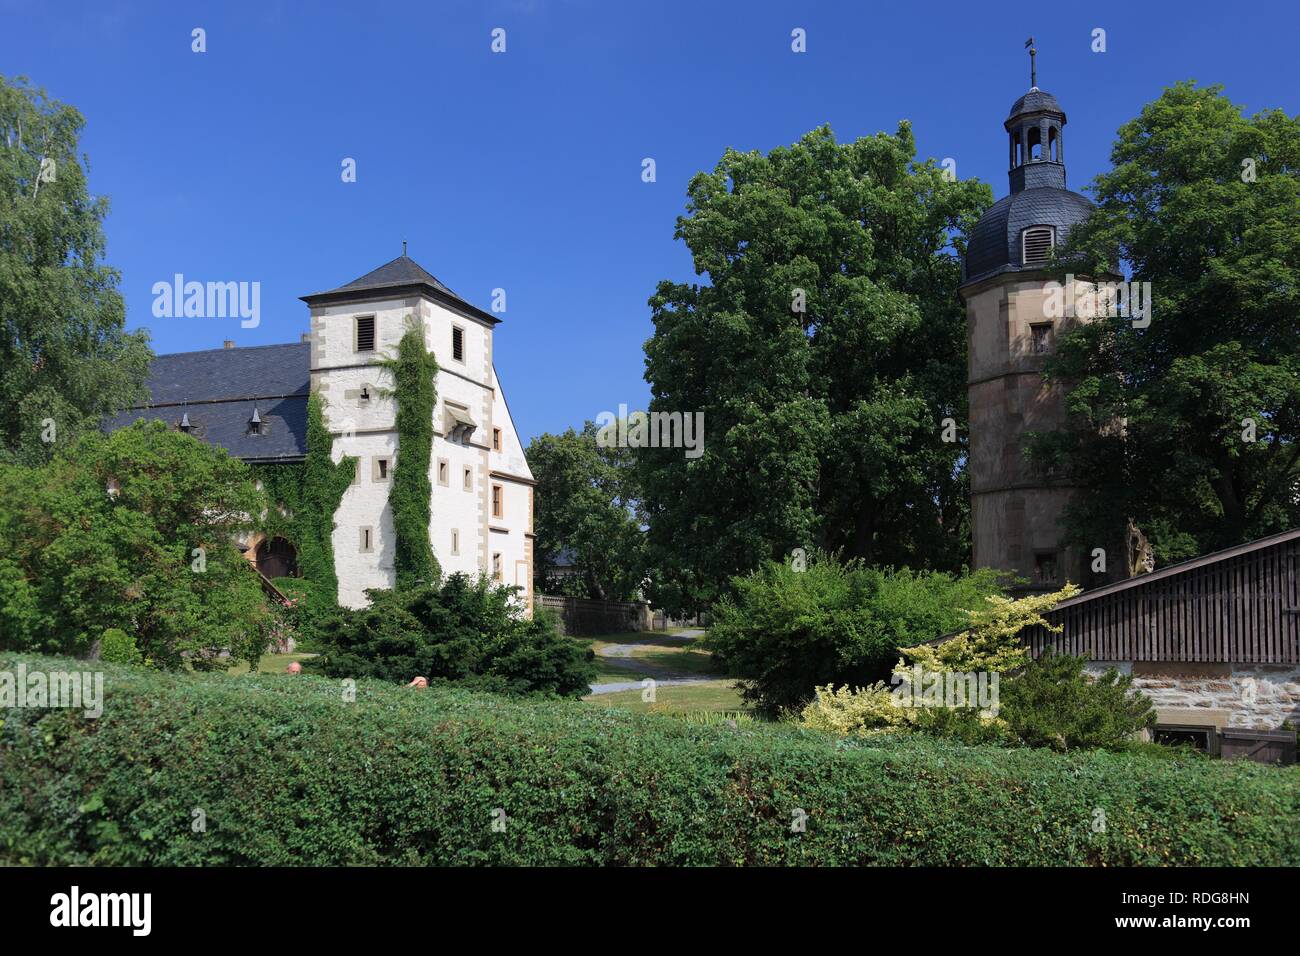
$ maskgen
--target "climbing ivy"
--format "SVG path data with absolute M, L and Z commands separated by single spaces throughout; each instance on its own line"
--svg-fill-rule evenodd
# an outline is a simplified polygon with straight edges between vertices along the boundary
M 408 588 L 420 581 L 432 583 L 440 579 L 441 571 L 430 544 L 430 531 L 432 486 L 429 475 L 432 455 L 433 422 L 438 366 L 435 356 L 425 349 L 423 330 L 416 324 L 407 329 L 398 346 L 397 356 L 382 363 L 393 375 L 394 387 L 390 393 L 397 401 L 395 420 L 398 448 L 389 496 L 395 535 L 395 565 L 398 589 Z
M 254 475 L 262 482 L 268 505 L 258 527 L 269 538 L 281 536 L 297 549 L 299 570 L 317 602 L 333 605 L 337 600 L 338 587 L 332 545 L 334 517 L 343 495 L 355 476 L 356 458 L 347 455 L 336 464 L 332 461 L 333 438 L 325 425 L 319 395 L 311 394 L 307 404 L 307 447 L 305 459 L 301 464 L 258 464 L 253 466 Z

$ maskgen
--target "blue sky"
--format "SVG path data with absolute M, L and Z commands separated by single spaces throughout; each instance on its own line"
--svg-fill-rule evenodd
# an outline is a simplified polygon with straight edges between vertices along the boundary
M 714 165 L 725 148 L 769 150 L 826 121 L 843 141 L 912 121 L 922 157 L 955 158 L 959 176 L 988 180 L 999 197 L 1007 192 L 1003 119 L 1012 101 L 1029 87 L 1025 37 L 1037 38 L 1040 87 L 1057 95 L 1065 109 L 1069 187 L 1081 190 L 1105 165 L 1116 128 L 1177 79 L 1219 82 L 1248 112 L 1273 106 L 1300 113 L 1300 85 L 1291 78 L 1300 4 L 1223 2 L 1048 4 L 817 2 L 596 2 L 592 0 L 322 3 L 57 2 L 0 0 L 0 73 L 24 76 L 84 112 L 92 191 L 111 197 L 107 260 L 121 271 L 130 327 L 149 327 L 156 352 L 292 341 L 307 329 L 307 309 L 297 296 L 341 285 L 399 255 L 405 238 L 415 259 L 468 300 L 487 309 L 494 287 L 506 289 L 508 307 L 496 337 L 496 363 L 523 439 L 647 400 L 642 345 L 652 330 L 646 301 L 660 279 L 691 279 L 690 255 L 672 236 L 691 174 Z M 261 282 L 262 325 L 242 330 L 237 319 L 154 319 L 150 286 L 179 272 L 190 279 Z M 790 33 L 798 26 L 807 32 L 807 53 L 792 53 Z M 194 27 L 206 29 L 207 53 L 190 52 Z M 357 183 L 340 181 L 344 157 L 357 160 Z M 506 53 L 492 54 L 490 32 L 506 29 Z M 1092 29 L 1106 29 L 1106 53 L 1091 52 Z M 640 180 L 645 156 L 656 161 L 657 183 Z

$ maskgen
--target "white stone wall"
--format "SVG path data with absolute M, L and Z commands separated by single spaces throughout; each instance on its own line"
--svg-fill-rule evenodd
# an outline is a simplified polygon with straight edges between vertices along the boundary
M 379 396 L 379 390 L 392 387 L 391 376 L 375 362 L 393 354 L 412 316 L 424 329 L 426 347 L 433 352 L 439 364 L 433 445 L 429 469 L 432 490 L 430 540 L 444 573 L 491 571 L 493 554 L 502 555 L 503 581 L 524 585 L 531 597 L 532 488 L 530 474 L 492 364 L 492 328 L 488 323 L 459 315 L 426 298 L 318 307 L 312 312 L 312 385 L 322 398 L 326 425 L 335 435 L 334 458 L 360 456 L 358 480 L 348 489 L 335 516 L 334 545 L 340 604 L 362 607 L 366 588 L 391 587 L 395 582 L 392 521 L 387 496 L 390 482 L 375 479 L 374 458 L 401 455 L 394 423 L 395 401 Z M 355 352 L 354 331 L 356 316 L 376 316 L 376 349 L 372 352 Z M 477 426 L 466 440 L 452 441 L 448 404 L 458 407 Z M 490 516 L 492 484 L 503 485 L 505 510 L 501 519 Z M 463 334 L 463 360 L 453 358 L 452 338 L 455 327 Z M 360 550 L 361 530 L 372 528 L 372 551 Z M 502 451 L 492 451 L 493 428 L 501 429 Z M 471 470 L 471 488 L 465 490 L 465 468 Z M 362 387 L 369 387 L 369 401 L 360 399 Z M 453 552 L 453 531 L 459 538 L 458 554 Z M 441 463 L 446 465 L 445 481 L 438 471 Z
M 1132 686 L 1151 698 L 1162 723 L 1181 723 L 1275 731 L 1285 722 L 1300 723 L 1300 666 L 1247 664 L 1217 665 L 1180 665 L 1171 662 L 1152 667 L 1138 666 Z M 1124 674 L 1134 674 L 1133 662 L 1092 662 L 1086 670 L 1099 674 L 1111 665 Z M 1142 673 L 1157 669 L 1160 673 Z

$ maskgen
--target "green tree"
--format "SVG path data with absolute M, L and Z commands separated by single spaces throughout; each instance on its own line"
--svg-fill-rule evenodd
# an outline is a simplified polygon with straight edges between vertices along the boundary
M 638 519 L 638 478 L 631 448 L 599 446 L 596 426 L 588 421 L 580 433 L 571 428 L 559 435 L 541 434 L 531 441 L 525 453 L 535 480 L 535 576 L 538 589 L 546 588 L 555 557 L 562 551 L 570 552 L 580 573 L 583 597 L 626 601 L 636 594 L 644 579 L 644 535 Z
M 649 557 L 658 599 L 672 609 L 694 609 L 716 600 L 729 577 L 801 548 L 820 546 L 875 563 L 958 570 L 968 554 L 968 493 L 963 432 L 945 432 L 945 419 L 965 420 L 966 329 L 957 289 L 966 233 L 993 198 L 987 184 L 948 180 L 932 161 L 917 162 L 911 125 L 902 122 L 897 131 L 839 145 L 826 126 L 766 155 L 728 150 L 712 173 L 699 173 L 690 181 L 688 207 L 675 228 L 708 284 L 661 282 L 651 301 L 655 331 L 645 348 L 653 411 L 704 412 L 705 438 L 703 456 L 687 459 L 681 449 L 642 449 Z
M 110 627 L 127 633 L 148 663 L 175 670 L 187 662 L 200 669 L 223 666 L 217 655 L 225 649 L 244 659 L 252 654 L 247 644 L 262 627 L 266 611 L 257 576 L 232 542 L 263 506 L 243 463 L 210 446 L 155 422 L 138 422 L 107 436 L 91 432 L 42 467 L 0 464 L 0 648 L 87 655 Z
M 805 565 L 770 562 L 733 582 L 731 592 L 714 606 L 706 644 L 733 677 L 740 679 L 744 696 L 769 712 L 800 706 L 812 698 L 817 688 L 829 684 L 862 687 L 887 677 L 900 651 L 960 627 L 999 590 L 998 574 L 987 570 L 960 576 L 937 572 L 869 568 L 857 560 L 844 561 L 819 552 L 810 555 Z
M 1154 305 L 1147 328 L 1117 317 L 1079 324 L 1061 338 L 1048 375 L 1068 386 L 1069 428 L 1034 438 L 1030 455 L 1085 489 L 1066 515 L 1072 539 L 1085 547 L 1112 544 L 1130 516 L 1148 534 L 1159 560 L 1169 562 L 1300 525 L 1300 239 L 1300 120 L 1273 109 L 1247 117 L 1216 88 L 1180 83 L 1143 108 L 1139 116 L 1121 127 L 1111 155 L 1113 167 L 1094 181 L 1098 210 L 1071 233 L 1066 256 L 1076 256 L 1071 269 L 1098 275 L 1117 264 L 1136 282 L 1149 282 Z
M 78 157 L 78 137 L 85 121 L 75 108 L 47 98 L 43 90 L 31 89 L 24 77 L 11 84 L 0 75 L 0 456 L 33 465 L 48 460 L 54 449 L 68 447 L 81 432 L 95 428 L 104 417 L 145 397 L 144 382 L 151 357 L 146 332 L 124 332 L 125 305 L 117 289 L 119 274 L 99 261 L 105 246 L 102 224 L 108 208 L 108 199 L 88 194 L 85 157 Z

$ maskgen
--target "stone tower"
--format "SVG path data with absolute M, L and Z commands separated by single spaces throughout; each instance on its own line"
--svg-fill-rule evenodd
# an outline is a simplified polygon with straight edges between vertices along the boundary
M 1010 194 L 992 205 L 972 231 L 960 289 L 968 319 L 968 380 L 973 566 L 1009 570 L 1029 582 L 1019 592 L 1055 590 L 1068 581 L 1083 583 L 1087 567 L 1082 551 L 1065 549 L 1060 519 L 1073 489 L 1032 468 L 1024 457 L 1025 433 L 1058 428 L 1066 416 L 1061 390 L 1045 388 L 1041 371 L 1065 320 L 1048 316 L 1046 283 L 1054 277 L 1042 268 L 1070 228 L 1090 215 L 1092 205 L 1085 197 L 1066 189 L 1063 135 L 1066 117 L 1055 97 L 1034 86 L 1014 103 L 1003 125 L 1008 137 Z

